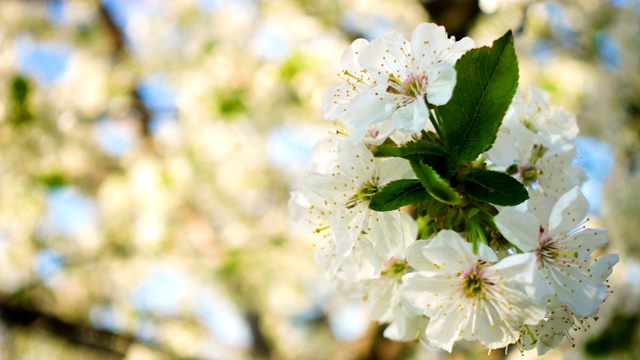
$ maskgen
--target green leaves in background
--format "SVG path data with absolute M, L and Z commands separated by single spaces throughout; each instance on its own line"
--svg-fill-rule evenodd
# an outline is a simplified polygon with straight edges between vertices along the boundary
M 379 192 L 373 196 L 369 205 L 369 208 L 376 211 L 390 211 L 398 209 L 403 206 L 429 200 L 431 197 L 419 180 L 407 179 L 403 179 L 390 182 Z
M 471 175 L 465 178 L 462 184 L 465 192 L 471 198 L 476 200 L 483 201 L 502 206 L 516 206 L 529 198 L 528 193 L 524 186 L 514 178 L 504 173 L 486 170 L 482 170 Z
M 495 41 L 491 47 L 484 47 L 471 50 L 461 57 L 455 65 L 457 73 L 457 83 L 450 100 L 447 104 L 435 108 L 443 140 L 451 151 L 458 154 L 458 164 L 465 164 L 474 160 L 482 153 L 490 149 L 496 139 L 496 135 L 507 109 L 510 104 L 518 86 L 518 64 L 514 48 L 512 32 L 508 31 L 505 35 Z
M 410 160 L 410 163 L 414 171 L 420 182 L 432 197 L 437 200 L 444 203 L 453 205 L 461 203 L 461 199 L 458 193 L 449 185 L 448 181 L 444 179 L 430 166 L 420 161 Z

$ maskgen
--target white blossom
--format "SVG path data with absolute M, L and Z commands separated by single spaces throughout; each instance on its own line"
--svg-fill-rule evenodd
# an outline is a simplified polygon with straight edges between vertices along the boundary
M 326 172 L 313 171 L 306 174 L 303 180 L 302 189 L 303 195 L 309 200 L 312 207 L 319 210 L 328 223 L 335 237 L 336 249 L 341 256 L 347 256 L 359 241 L 371 241 L 378 254 L 383 255 L 386 259 L 404 256 L 404 244 L 399 211 L 378 212 L 368 208 L 371 197 L 391 181 L 414 176 L 407 160 L 394 158 L 390 159 L 376 159 L 363 143 L 356 144 L 335 137 L 336 150 L 330 152 L 329 161 L 335 165 Z
M 429 116 L 427 103 L 438 106 L 448 103 L 456 83 L 456 72 L 453 66 L 459 57 L 475 46 L 473 40 L 465 38 L 457 42 L 452 38 L 448 38 L 444 28 L 433 24 L 423 23 L 414 30 L 410 41 L 405 40 L 404 36 L 396 32 L 392 32 L 369 43 L 361 39 L 355 40 L 344 53 L 341 62 L 345 84 L 329 88 L 324 94 L 322 111 L 323 117 L 329 120 L 338 120 L 349 125 L 351 141 L 361 141 L 371 124 L 382 122 L 391 117 L 396 128 L 405 132 L 418 132 L 425 128 Z
M 523 125 L 531 132 L 541 137 L 546 145 L 559 141 L 571 140 L 578 134 L 579 130 L 575 116 L 559 106 L 554 106 L 550 105 L 550 98 L 548 93 L 543 90 L 530 84 L 525 90 L 519 87 L 503 120 L 503 125 L 508 128 L 517 123 Z
M 542 137 L 531 132 L 520 123 L 515 123 L 499 132 L 496 141 L 487 154 L 489 159 L 496 165 L 513 176 L 526 186 L 530 193 L 540 191 L 549 196 L 559 196 L 565 193 L 575 186 L 581 184 L 586 178 L 583 171 L 572 164 L 577 154 L 575 146 L 568 142 L 547 143 Z
M 441 230 L 433 240 L 422 248 L 423 255 L 431 265 L 429 270 L 422 270 L 410 273 L 403 277 L 402 293 L 413 305 L 424 310 L 425 315 L 430 318 L 426 331 L 426 337 L 431 344 L 451 352 L 454 342 L 462 339 L 477 340 L 490 349 L 500 348 L 515 342 L 520 337 L 520 327 L 524 324 L 537 324 L 545 314 L 544 307 L 523 290 L 533 279 L 535 259 L 532 254 L 512 255 L 498 262 L 496 254 L 487 246 L 480 243 L 475 254 L 471 245 L 456 233 L 450 230 Z
M 590 316 L 596 312 L 603 299 L 602 284 L 610 269 L 598 267 L 596 272 L 592 266 L 591 253 L 607 242 L 607 229 L 591 229 L 580 225 L 588 211 L 589 205 L 577 186 L 559 198 L 549 212 L 541 211 L 525 212 L 511 208 L 503 208 L 495 218 L 496 226 L 506 239 L 522 251 L 535 255 L 537 267 L 537 275 L 535 279 L 535 291 L 550 305 L 565 305 L 580 317 Z

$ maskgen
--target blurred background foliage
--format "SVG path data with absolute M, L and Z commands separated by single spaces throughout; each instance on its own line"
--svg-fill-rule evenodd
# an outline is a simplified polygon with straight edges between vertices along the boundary
M 0 359 L 462 359 L 487 358 L 485 351 L 470 344 L 458 346 L 452 355 L 413 343 L 394 343 L 381 338 L 383 328 L 371 322 L 362 301 L 343 297 L 324 279 L 312 261 L 314 237 L 290 225 L 287 204 L 289 191 L 296 188 L 313 143 L 333 126 L 320 118 L 321 95 L 326 87 L 338 83 L 339 59 L 344 48 L 357 37 L 374 38 L 394 29 L 408 34 L 418 23 L 429 21 L 444 25 L 455 37 L 472 36 L 478 45 L 486 45 L 509 29 L 515 30 L 522 85 L 535 84 L 549 91 L 555 104 L 577 114 L 583 135 L 576 140 L 581 164 L 591 177 L 583 189 L 591 201 L 593 225 L 610 227 L 609 251 L 623 254 L 610 281 L 613 294 L 601 309 L 600 320 L 570 334 L 574 340 L 547 354 L 546 359 L 639 358 L 640 267 L 640 0 L 531 1 L 521 0 L 102 0 L 1 0 L 0 5 L 0 297 Z M 523 358 L 514 347 L 506 352 L 492 352 L 488 358 Z

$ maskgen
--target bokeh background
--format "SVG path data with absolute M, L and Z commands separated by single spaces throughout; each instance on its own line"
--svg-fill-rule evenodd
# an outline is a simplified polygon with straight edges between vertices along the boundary
M 429 21 L 444 25 L 452 36 L 472 36 L 478 45 L 487 45 L 509 29 L 514 29 L 522 85 L 535 84 L 551 93 L 552 102 L 577 114 L 582 135 L 576 140 L 580 163 L 591 177 L 583 189 L 592 204 L 591 223 L 610 228 L 608 251 L 622 254 L 610 281 L 612 296 L 602 307 L 599 320 L 586 324 L 558 349 L 550 352 L 546 359 L 640 359 L 640 0 L 529 1 L 523 0 L 189 0 L 0 0 L 0 359 L 516 359 L 533 357 L 514 348 L 489 354 L 474 344 L 459 344 L 452 355 L 413 343 L 395 343 L 381 338 L 382 327 L 372 322 L 362 301 L 339 294 L 317 269 L 312 259 L 314 238 L 291 224 L 286 206 L 290 191 L 297 187 L 313 143 L 334 127 L 319 116 L 323 89 L 338 83 L 340 53 L 357 37 L 373 39 L 393 29 L 409 34 L 418 23 Z

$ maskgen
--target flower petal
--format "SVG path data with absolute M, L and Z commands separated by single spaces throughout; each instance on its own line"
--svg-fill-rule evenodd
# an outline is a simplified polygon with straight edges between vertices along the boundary
M 437 106 L 446 104 L 450 100 L 454 88 L 456 84 L 456 73 L 455 69 L 452 65 L 441 63 L 430 67 L 427 73 L 429 84 L 427 90 L 427 100 L 429 103 Z
M 510 207 L 506 207 L 501 209 L 499 214 L 494 217 L 494 221 L 498 229 L 507 240 L 522 250 L 526 252 L 534 250 L 538 245 L 538 241 L 540 225 L 537 219 L 533 214 L 516 210 Z
M 560 197 L 552 209 L 549 220 L 549 229 L 552 234 L 564 234 L 576 228 L 586 216 L 589 209 L 589 205 L 587 200 L 581 192 L 579 187 L 577 186 L 568 192 Z

